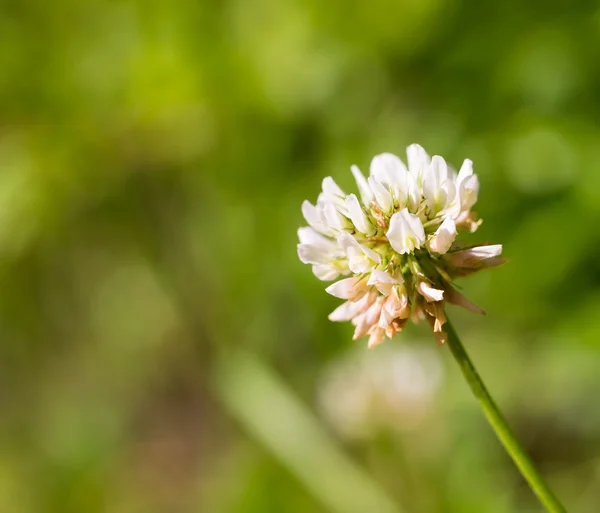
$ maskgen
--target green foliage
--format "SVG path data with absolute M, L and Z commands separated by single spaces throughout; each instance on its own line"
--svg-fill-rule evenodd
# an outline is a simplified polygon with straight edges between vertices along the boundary
M 483 319 L 456 311 L 455 322 L 489 386 L 525 444 L 569 510 L 595 513 L 600 495 L 599 263 L 600 153 L 598 49 L 600 45 L 600 11 L 593 3 L 386 1 L 255 0 L 143 2 L 96 0 L 27 1 L 0 5 L 0 195 L 0 512 L 181 512 L 234 513 L 371 511 L 363 504 L 378 504 L 377 511 L 488 512 L 536 511 L 536 503 L 488 428 L 444 347 L 438 348 L 426 329 L 412 328 L 362 363 L 366 348 L 351 341 L 350 326 L 329 324 L 327 315 L 338 303 L 296 258 L 295 247 L 302 199 L 316 199 L 322 177 L 330 175 L 350 191 L 350 164 L 366 168 L 372 155 L 386 150 L 400 154 L 414 141 L 458 166 L 465 156 L 473 159 L 482 187 L 478 209 L 485 222 L 472 241 L 504 243 L 509 265 L 463 282 L 466 293 L 490 313 Z M 434 349 L 435 387 L 423 396 L 422 361 L 410 351 L 423 346 Z M 352 386 L 359 371 L 363 387 Z

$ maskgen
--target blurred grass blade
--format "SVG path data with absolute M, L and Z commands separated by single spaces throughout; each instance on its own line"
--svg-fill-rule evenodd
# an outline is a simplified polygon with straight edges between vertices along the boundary
M 224 358 L 216 373 L 216 386 L 218 394 L 230 412 L 248 431 L 262 442 L 304 485 L 312 494 L 334 513 L 398 513 L 402 511 L 379 484 L 347 456 L 341 450 L 334 439 L 324 431 L 319 422 L 299 400 L 293 392 L 270 368 L 254 356 L 239 350 L 235 356 Z

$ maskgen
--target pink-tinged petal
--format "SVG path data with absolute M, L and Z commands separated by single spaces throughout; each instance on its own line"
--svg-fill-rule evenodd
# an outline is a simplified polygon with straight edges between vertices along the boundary
M 356 340 L 366 335 L 369 331 L 377 322 L 381 314 L 381 303 L 375 302 L 365 312 L 354 319 L 353 323 L 357 326 L 353 335 L 353 339 Z
M 417 286 L 417 289 L 422 296 L 424 297 L 427 302 L 443 301 L 444 291 L 435 288 L 425 281 L 420 281 Z
M 374 284 L 378 282 L 388 284 L 396 284 L 401 282 L 399 279 L 391 275 L 387 272 L 379 270 L 374 270 L 371 275 L 369 282 L 370 284 Z
M 396 334 L 401 332 L 406 325 L 409 319 L 394 319 L 390 325 L 384 330 L 388 338 L 392 339 Z
M 386 272 L 378 270 L 373 270 L 369 278 L 368 285 L 375 286 L 381 294 L 385 295 L 385 296 L 389 295 L 394 285 L 400 283 L 400 281 Z
M 400 254 L 404 254 L 412 252 L 416 248 L 420 248 L 425 241 L 425 234 L 423 225 L 420 219 L 415 215 L 410 213 L 405 208 L 391 216 L 389 229 L 386 235 L 393 249 Z
M 408 305 L 408 299 L 405 294 L 399 295 L 396 287 L 394 288 L 383 304 L 379 325 L 382 328 L 386 329 L 393 323 L 397 324 L 406 319 L 410 316 L 410 309 Z
M 339 281 L 326 288 L 326 292 L 338 298 L 353 301 L 357 301 L 363 297 L 367 293 L 369 289 L 366 278 L 361 279 L 357 277 L 351 277 Z
M 370 326 L 366 321 L 366 314 L 363 314 L 353 319 L 353 323 L 356 326 L 353 335 L 353 340 L 357 340 L 361 338 L 367 334 Z
M 465 277 L 471 275 L 480 271 L 500 266 L 506 263 L 508 259 L 501 257 L 494 257 L 480 262 L 477 264 L 472 265 L 468 267 L 456 267 L 451 270 L 451 275 L 454 277 Z
M 405 290 L 402 286 L 402 290 L 400 293 L 398 287 L 394 287 L 391 291 L 390 294 L 384 304 L 383 308 L 389 312 L 394 319 L 398 318 L 403 319 L 410 317 L 410 308 L 408 302 L 408 298 Z
M 362 314 L 377 300 L 377 292 L 372 291 L 359 300 L 353 302 L 349 301 L 341 305 L 332 312 L 329 316 L 329 320 L 336 322 L 350 321 Z
M 378 326 L 383 329 L 387 329 L 392 322 L 394 318 L 393 314 L 391 314 L 389 310 L 384 307 L 383 307 L 381 311 L 381 314 L 379 319 Z
M 328 319 L 334 322 L 340 322 L 349 321 L 357 315 L 356 308 L 357 303 L 348 301 L 337 307 L 334 311 L 329 314 Z
M 343 279 L 333 284 L 326 288 L 326 292 L 332 295 L 341 299 L 348 299 L 352 296 L 354 291 L 358 285 L 360 281 L 358 277 L 352 277 L 350 278 Z
M 373 270 L 369 279 L 368 284 L 370 285 L 374 285 L 378 282 L 387 283 L 393 283 L 395 282 L 394 278 L 385 271 L 377 270 Z
M 370 337 L 368 343 L 368 348 L 371 349 L 382 342 L 383 342 L 385 335 L 385 330 L 378 327 L 372 330 L 371 329 Z
M 390 292 L 385 301 L 383 305 L 383 309 L 389 312 L 393 319 L 396 315 L 396 313 L 402 306 L 402 299 L 398 292 L 398 288 L 394 287 Z
M 445 254 L 451 247 L 457 235 L 457 232 L 455 222 L 450 218 L 446 218 L 431 238 L 428 245 L 430 250 L 439 254 Z
M 382 303 L 379 301 L 374 303 L 366 310 L 365 315 L 365 319 L 367 323 L 371 326 L 375 325 L 379 318 L 381 313 Z
M 502 252 L 502 245 L 483 245 L 485 246 L 480 246 L 468 248 L 447 254 L 444 259 L 452 265 L 456 267 L 468 267 L 479 264 L 483 261 L 500 256 Z

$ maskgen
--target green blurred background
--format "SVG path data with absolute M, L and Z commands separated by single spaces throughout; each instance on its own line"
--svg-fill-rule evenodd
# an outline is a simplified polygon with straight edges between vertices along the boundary
M 296 258 L 296 229 L 303 224 L 299 206 L 305 198 L 315 201 L 323 176 L 332 175 L 346 190 L 352 190 L 351 163 L 367 169 L 371 156 L 384 151 L 402 153 L 414 141 L 458 166 L 466 156 L 473 159 L 482 185 L 478 209 L 485 222 L 470 241 L 504 243 L 509 265 L 462 282 L 468 295 L 489 312 L 486 318 L 452 310 L 452 317 L 494 395 L 527 448 L 570 511 L 597 513 L 600 503 L 600 11 L 597 2 L 445 1 L 189 0 L 130 2 L 102 0 L 3 0 L 0 13 L 0 512 L 221 513 L 501 513 L 542 511 L 485 422 L 445 347 L 438 347 L 425 326 L 414 327 L 373 351 L 351 340 L 351 326 L 330 324 L 326 316 L 338 303 Z

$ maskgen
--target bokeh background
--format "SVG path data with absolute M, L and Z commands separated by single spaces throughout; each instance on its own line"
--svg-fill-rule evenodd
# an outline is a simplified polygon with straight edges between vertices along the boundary
M 352 190 L 351 163 L 367 169 L 371 156 L 387 150 L 401 155 L 415 141 L 458 166 L 466 156 L 473 159 L 482 185 L 478 211 L 486 221 L 471 241 L 504 243 L 510 264 L 462 282 L 467 294 L 489 312 L 486 318 L 452 310 L 452 317 L 494 395 L 527 448 L 570 511 L 597 513 L 600 505 L 600 14 L 597 2 L 448 1 L 184 0 L 134 2 L 99 0 L 5 0 L 0 11 L 0 512 L 21 513 L 255 513 L 497 513 L 542 511 L 485 422 L 446 348 L 437 346 L 425 326 L 414 327 L 373 351 L 351 340 L 351 326 L 330 324 L 326 316 L 338 303 L 296 258 L 296 229 L 303 224 L 299 206 L 305 198 L 315 201 L 323 176 L 332 175 L 345 189 Z

